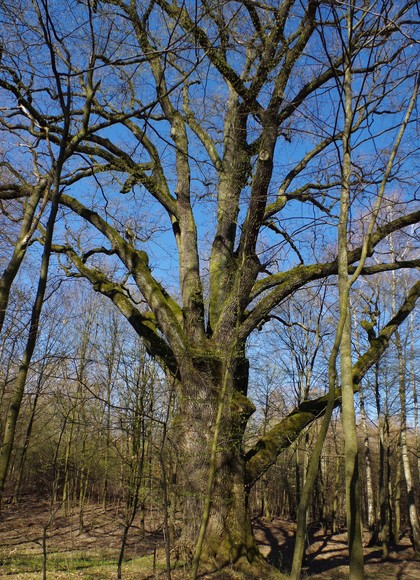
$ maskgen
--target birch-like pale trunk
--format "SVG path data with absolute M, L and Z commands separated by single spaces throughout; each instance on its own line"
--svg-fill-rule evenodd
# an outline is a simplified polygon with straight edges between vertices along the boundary
M 407 435 L 407 414 L 406 391 L 407 386 L 406 382 L 405 361 L 401 339 L 399 331 L 395 333 L 395 340 L 397 349 L 398 359 L 399 388 L 400 410 L 400 440 L 403 471 L 407 489 L 408 512 L 411 531 L 412 544 L 417 558 L 420 558 L 420 524 L 415 499 L 414 484 L 410 462 Z
M 360 402 L 361 422 L 364 439 L 364 452 L 365 466 L 367 502 L 367 512 L 369 529 L 373 534 L 375 531 L 375 515 L 374 496 L 372 476 L 372 467 L 369 436 L 367 425 L 367 420 L 364 402 L 363 388 L 359 391 Z
M 416 449 L 414 450 L 417 457 L 417 463 L 418 473 L 420 477 L 420 440 L 419 417 L 418 397 L 417 388 L 418 380 L 416 372 L 416 350 L 415 327 L 415 318 L 413 313 L 411 313 L 409 319 L 410 343 L 410 373 L 412 386 L 413 404 L 414 428 Z
M 375 400 L 378 419 L 379 449 L 379 480 L 378 499 L 380 514 L 379 534 L 382 545 L 382 558 L 387 559 L 389 555 L 389 510 L 388 491 L 387 442 L 385 435 L 385 411 L 383 411 L 382 406 L 379 385 L 379 368 L 377 363 L 375 366 Z
M 407 436 L 407 395 L 406 364 L 407 362 L 403 346 L 399 329 L 395 331 L 395 342 L 398 360 L 398 378 L 400 409 L 400 443 L 403 472 L 407 490 L 408 512 L 411 531 L 411 539 L 416 558 L 420 558 L 420 523 L 415 500 L 414 485 L 409 455 Z M 397 299 L 397 280 L 394 271 L 392 274 L 392 310 L 394 314 L 397 309 L 396 303 Z M 396 255 L 393 238 L 391 237 L 389 242 L 392 254 Z
M 401 444 L 399 440 L 397 447 L 397 456 L 396 465 L 395 482 L 394 505 L 394 525 L 393 529 L 394 539 L 394 543 L 397 547 L 400 541 L 401 521 L 401 481 L 402 477 L 401 468 L 402 459 L 401 454 Z

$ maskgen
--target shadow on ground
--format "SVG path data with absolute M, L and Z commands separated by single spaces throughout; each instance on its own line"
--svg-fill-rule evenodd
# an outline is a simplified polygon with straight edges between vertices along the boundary
M 320 529 L 311 527 L 308 531 L 308 539 L 307 552 L 303 569 L 306 574 L 314 578 L 330 579 L 348 578 L 348 556 L 347 539 L 345 529 L 336 534 L 326 534 Z M 365 555 L 365 567 L 367 579 L 419 580 L 420 576 L 420 563 L 414 559 L 414 555 L 409 539 L 406 535 L 401 541 L 400 545 L 394 547 L 389 557 L 385 562 L 382 558 L 382 552 L 379 546 L 368 546 L 366 540 Z M 271 520 L 259 519 L 254 522 L 254 530 L 261 551 L 270 563 L 282 572 L 290 572 L 293 554 L 295 527 L 293 523 L 279 518 L 274 518 Z

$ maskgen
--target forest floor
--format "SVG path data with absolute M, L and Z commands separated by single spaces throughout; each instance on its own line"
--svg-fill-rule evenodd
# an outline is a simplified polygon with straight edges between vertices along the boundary
M 122 512 L 112 505 L 105 512 L 96 504 L 88 504 L 84 511 L 84 531 L 80 534 L 78 512 L 76 508 L 66 515 L 62 510 L 50 510 L 48 502 L 26 499 L 17 506 L 4 505 L 0 520 L 0 578 L 13 577 L 30 580 L 42 578 L 43 530 L 46 529 L 47 578 L 52 580 L 82 578 L 89 580 L 103 580 L 116 577 L 116 569 L 122 530 Z M 123 579 L 128 580 L 142 580 L 166 577 L 163 543 L 163 534 L 156 513 L 156 522 L 150 514 L 146 524 L 146 530 L 150 530 L 143 539 L 136 521 L 129 534 L 123 569 Z M 312 580 L 325 579 L 343 579 L 348 577 L 348 556 L 345 533 L 326 535 L 319 529 L 310 535 L 310 545 L 304 574 Z M 420 576 L 420 562 L 414 561 L 409 539 L 405 536 L 387 561 L 382 561 L 380 547 L 365 548 L 366 579 L 418 580 Z M 272 521 L 255 520 L 255 533 L 262 552 L 269 561 L 283 572 L 287 572 L 293 547 L 294 524 L 275 517 Z M 172 576 L 176 580 L 188 578 L 187 570 L 179 564 Z

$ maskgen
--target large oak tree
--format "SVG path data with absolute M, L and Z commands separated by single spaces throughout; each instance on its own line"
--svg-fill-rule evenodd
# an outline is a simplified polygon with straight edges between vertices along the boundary
M 362 256 L 363 241 L 368 258 L 361 275 L 420 265 L 415 259 L 391 259 L 380 250 L 383 239 L 419 222 L 420 212 L 416 204 L 412 116 L 393 164 L 389 158 L 417 79 L 416 2 L 320 2 L 238 0 L 185 2 L 158 0 L 16 0 L 0 3 L 3 28 L 0 74 L 2 153 L 1 204 L 22 203 L 25 219 L 22 260 L 33 228 L 37 207 L 49 198 L 59 205 L 53 246 L 67 275 L 85 277 L 96 291 L 108 297 L 128 320 L 176 386 L 178 414 L 172 425 L 179 461 L 176 484 L 183 497 L 185 540 L 195 541 L 201 527 L 204 555 L 218 566 L 234 563 L 261 576 L 261 562 L 253 539 L 247 499 L 249 490 L 304 427 L 325 411 L 326 397 L 304 402 L 249 449 L 244 449 L 243 436 L 254 406 L 248 392 L 247 339 L 269 321 L 273 309 L 312 282 L 337 276 L 337 228 L 343 173 L 343 134 L 346 118 L 353 147 L 346 172 L 349 200 L 347 257 L 350 275 Z M 420 288 L 420 282 L 413 286 L 402 305 L 352 369 L 355 386 L 383 352 L 393 332 L 414 307 Z M 379 218 L 368 238 L 360 234 L 380 193 L 385 204 L 388 190 L 399 197 L 399 213 L 388 220 Z M 344 114 L 343 85 L 344 63 L 352 69 L 352 120 Z M 349 11 L 352 15 L 351 43 L 347 23 Z M 7 282 L 2 308 L 7 308 Z

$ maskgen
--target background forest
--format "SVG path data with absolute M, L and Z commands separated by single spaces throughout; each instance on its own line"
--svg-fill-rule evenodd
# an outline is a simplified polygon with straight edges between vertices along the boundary
M 46 501 L 46 533 L 64 513 L 72 516 L 74 534 L 84 534 L 92 527 L 92 503 L 117 518 L 120 534 L 113 557 L 122 556 L 132 534 L 147 537 L 164 532 L 176 537 L 177 506 L 186 492 L 174 485 L 177 453 L 171 430 L 177 404 L 162 372 L 146 352 L 140 339 L 107 302 L 82 285 L 65 284 L 58 277 L 44 306 L 40 332 L 24 395 L 4 499 L 16 506 L 32 500 Z M 408 491 L 402 459 L 401 431 L 406 413 L 406 437 L 411 483 L 417 509 L 419 500 L 418 357 L 418 316 L 415 310 L 378 364 L 366 375 L 357 399 L 357 413 L 363 525 L 371 532 L 365 539 L 381 546 L 385 556 L 410 531 Z M 275 313 L 287 326 L 280 334 L 274 325 L 258 334 L 252 344 L 251 393 L 258 407 L 246 434 L 247 446 L 300 404 L 303 398 L 314 398 L 325 393 L 325 375 L 331 340 L 331 328 L 336 322 L 337 299 L 327 302 L 325 287 L 319 283 Z M 319 428 L 316 422 L 283 452 L 253 490 L 251 500 L 254 518 L 282 518 L 294 522 L 308 463 Z M 320 460 L 308 515 L 309 529 L 337 533 L 345 526 L 344 447 L 339 408 L 334 414 Z M 369 335 L 398 299 L 398 290 L 411 282 L 404 275 L 384 274 L 359 285 L 354 294 L 353 311 L 355 332 L 354 351 L 366 349 Z M 2 417 L 7 409 L 25 344 L 24 331 L 29 313 L 23 297 L 32 295 L 30 284 L 14 289 L 6 320 L 1 348 Z M 317 307 L 308 307 L 308 297 Z
M 309 539 L 317 528 L 331 534 L 345 530 L 350 580 L 364 580 L 367 545 L 379 547 L 384 561 L 403 539 L 411 542 L 411 559 L 420 558 L 418 377 L 420 269 L 418 177 L 419 7 L 417 1 L 224 0 L 179 1 L 151 0 L 0 0 L 0 508 L 8 517 L 23 504 L 39 500 L 45 511 L 41 537 L 42 575 L 47 578 L 50 533 L 61 517 L 77 514 L 77 535 L 92 535 L 92 512 L 112 515 L 118 523 L 118 542 L 113 546 L 114 570 L 122 578 L 131 536 L 152 542 L 151 574 L 162 564 L 166 577 L 279 578 L 285 573 L 298 580 L 312 568 L 303 569 Z M 291 554 L 265 559 L 260 550 L 261 522 L 281 517 L 290 524 Z

